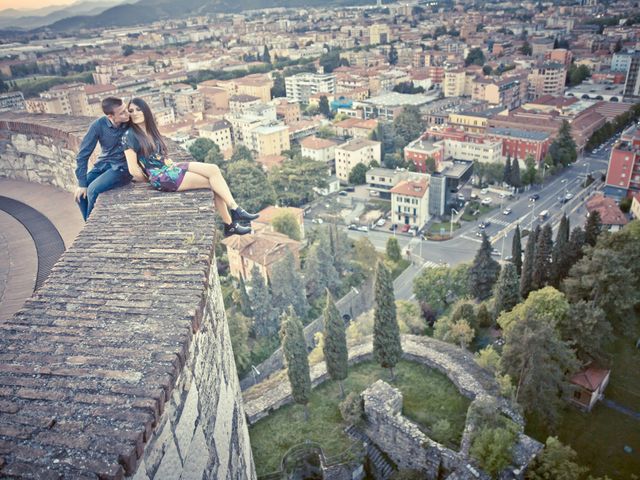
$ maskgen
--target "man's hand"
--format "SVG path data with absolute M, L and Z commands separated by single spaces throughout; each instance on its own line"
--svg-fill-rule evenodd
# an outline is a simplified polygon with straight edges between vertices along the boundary
M 74 200 L 78 203 L 80 202 L 81 198 L 86 198 L 87 194 L 87 188 L 85 187 L 77 187 L 74 194 Z

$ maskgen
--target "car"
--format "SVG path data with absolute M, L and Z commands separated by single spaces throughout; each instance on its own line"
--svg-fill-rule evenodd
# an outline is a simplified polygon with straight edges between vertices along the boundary
M 483 188 L 482 190 L 481 188 L 480 194 L 482 195 L 486 195 L 488 193 L 488 189 L 487 188 Z
M 512 209 L 509 207 L 508 207 L 504 209 L 502 213 L 504 214 L 502 215 L 508 215 L 512 213 Z
M 457 196 L 457 199 L 461 201 L 464 201 L 465 199 L 465 195 L 461 193 L 460 192 Z
M 367 226 L 359 226 L 358 225 L 357 230 L 363 232 L 368 232 L 369 230 Z
M 480 237 L 482 237 L 483 232 L 480 230 L 479 230 L 475 232 L 475 236 Z
M 314 218 L 313 220 L 312 218 L 312 223 L 317 224 L 323 224 L 323 219 L 321 218 Z
M 572 193 L 568 192 L 568 194 L 567 192 L 564 198 L 567 200 L 568 200 L 572 199 L 574 195 Z
M 491 222 L 487 220 L 488 221 L 483 221 L 479 223 L 478 228 L 483 229 L 484 229 L 490 226 L 491 224 Z
M 492 199 L 489 197 L 485 197 L 481 202 L 482 205 L 490 205 L 492 203 Z
M 493 250 L 492 248 L 491 255 L 496 256 L 501 256 L 501 254 L 498 250 L 494 248 Z
M 540 198 L 540 195 L 538 194 L 533 194 L 529 196 L 529 201 L 535 202 L 536 201 Z
M 563 179 L 562 178 L 561 183 L 566 183 L 567 181 L 567 179 Z
M 397 230 L 397 224 L 392 224 L 389 228 L 390 231 L 394 231 Z
M 472 193 L 470 197 L 471 199 L 476 200 L 480 197 L 475 193 Z
M 380 219 L 376 222 L 376 224 L 379 228 L 380 227 L 384 226 L 385 222 L 386 222 L 384 218 L 382 218 Z
M 512 261 L 513 259 L 514 258 L 510 255 L 506 256 L 504 258 L 505 261 Z
M 375 190 L 370 190 L 369 195 L 374 197 L 378 197 L 380 196 L 380 192 Z
M 499 196 L 502 200 L 503 199 L 507 197 L 507 194 L 503 192 L 499 194 Z
M 410 225 L 406 224 L 402 226 L 401 231 L 401 232 L 405 233 L 409 231 L 410 227 Z
M 355 187 L 353 186 L 347 186 L 346 188 L 345 186 L 345 191 L 348 192 L 353 192 L 355 191 Z
M 348 226 L 348 229 L 351 230 L 358 230 L 358 226 L 356 224 L 352 224 Z
M 347 192 L 343 190 L 344 191 L 340 191 L 339 194 L 341 196 L 347 196 L 348 194 Z
M 570 200 L 564 197 L 560 196 L 556 199 L 561 203 L 559 204 L 564 204 L 568 202 Z

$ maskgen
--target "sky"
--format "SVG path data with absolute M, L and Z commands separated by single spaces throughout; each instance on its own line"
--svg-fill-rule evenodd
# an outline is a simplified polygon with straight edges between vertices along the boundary
M 0 0 L 0 10 L 11 8 L 22 9 L 36 9 L 56 5 L 65 6 L 76 2 L 79 0 Z M 103 0 L 107 3 L 113 3 L 113 0 Z

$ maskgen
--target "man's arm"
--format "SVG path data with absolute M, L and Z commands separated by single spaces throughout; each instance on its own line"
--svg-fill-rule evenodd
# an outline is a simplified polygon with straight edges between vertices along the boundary
M 98 122 L 93 122 L 82 141 L 76 160 L 76 168 L 75 172 L 78 182 L 80 188 L 87 188 L 87 183 L 86 178 L 88 161 L 96 146 L 99 138 L 99 133 Z

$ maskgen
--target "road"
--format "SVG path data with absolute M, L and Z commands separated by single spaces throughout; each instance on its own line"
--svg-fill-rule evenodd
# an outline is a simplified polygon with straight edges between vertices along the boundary
M 600 175 L 606 172 L 612 142 L 610 141 L 597 153 L 579 157 L 575 164 L 545 181 L 543 185 L 520 194 L 514 199 L 502 199 L 496 194 L 489 194 L 498 208 L 493 210 L 479 220 L 490 221 L 491 225 L 484 230 L 499 254 L 496 258 L 510 256 L 512 239 L 516 225 L 520 225 L 521 229 L 529 229 L 550 222 L 555 231 L 563 213 L 567 215 L 571 222 L 571 228 L 584 225 L 585 218 L 584 201 L 589 192 L 601 186 Z M 425 240 L 402 233 L 393 233 L 389 231 L 387 226 L 365 232 L 347 230 L 349 237 L 355 240 L 364 236 L 368 238 L 378 251 L 384 251 L 389 237 L 395 234 L 403 253 L 412 260 L 412 265 L 399 276 L 393 284 L 397 299 L 412 299 L 412 294 L 413 278 L 424 268 L 430 268 L 440 265 L 453 265 L 472 261 L 481 242 L 476 233 L 479 229 L 476 223 L 468 222 L 455 232 L 453 239 L 441 242 Z M 588 189 L 582 187 L 583 181 L 590 172 L 597 181 Z M 564 204 L 558 200 L 569 193 L 573 195 L 572 199 Z M 542 221 L 538 215 L 546 209 L 549 213 L 548 217 Z M 533 203 L 528 198 L 535 193 L 539 195 L 539 199 Z M 513 211 L 506 216 L 502 212 L 508 205 Z M 315 226 L 309 221 L 305 220 L 305 229 Z

